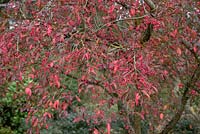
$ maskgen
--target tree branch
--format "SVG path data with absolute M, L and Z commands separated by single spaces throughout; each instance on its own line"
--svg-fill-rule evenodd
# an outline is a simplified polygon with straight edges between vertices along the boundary
M 200 64 L 198 64 L 198 66 L 195 71 L 194 71 L 192 76 L 189 81 L 185 84 L 185 88 L 184 92 L 182 96 L 180 107 L 177 111 L 173 118 L 171 120 L 165 127 L 160 134 L 168 134 L 174 127 L 177 123 L 181 117 L 182 114 L 185 109 L 186 104 L 190 97 L 189 92 L 191 87 L 193 87 L 194 83 L 197 82 L 200 76 Z
M 144 1 L 150 8 L 152 13 L 153 12 L 154 12 L 156 8 L 156 6 L 152 0 L 144 0 Z

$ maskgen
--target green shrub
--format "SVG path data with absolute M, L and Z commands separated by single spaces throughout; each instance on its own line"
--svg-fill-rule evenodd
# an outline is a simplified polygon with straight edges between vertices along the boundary
M 0 134 L 13 134 L 13 132 L 10 127 L 0 127 Z
M 24 126 L 25 122 L 25 119 L 27 115 L 27 112 L 21 110 L 22 107 L 25 102 L 25 96 L 15 97 L 17 96 L 23 92 L 22 89 L 17 90 L 17 83 L 15 82 L 11 82 L 13 83 L 8 84 L 8 87 L 6 91 L 3 92 L 5 93 L 1 93 L 0 104 L 0 124 L 1 128 L 0 130 L 0 134 L 7 134 L 5 133 L 14 134 L 23 134 L 25 131 L 26 130 Z

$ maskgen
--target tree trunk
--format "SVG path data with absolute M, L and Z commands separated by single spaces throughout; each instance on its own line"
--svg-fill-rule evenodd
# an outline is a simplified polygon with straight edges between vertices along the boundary
M 136 134 L 141 134 L 141 117 L 139 115 L 135 114 L 134 117 L 134 129 Z
M 182 114 L 184 110 L 188 100 L 190 96 L 188 95 L 189 89 L 187 89 L 189 88 L 185 89 L 185 91 L 182 97 L 181 104 L 181 106 L 177 111 L 175 115 L 172 119 L 166 126 L 160 134 L 168 134 L 170 130 L 171 131 L 177 123 L 181 117 Z
M 137 114 L 141 112 L 141 106 L 140 105 L 135 107 L 135 112 L 137 113 L 134 114 L 134 118 L 133 127 L 135 131 L 136 134 L 142 134 L 141 131 L 142 127 L 141 126 L 141 118 L 139 114 Z

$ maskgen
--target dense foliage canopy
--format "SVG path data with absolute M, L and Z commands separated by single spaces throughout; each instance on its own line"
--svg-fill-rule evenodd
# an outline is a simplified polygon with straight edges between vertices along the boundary
M 141 121 L 148 121 L 149 131 L 153 133 L 157 133 L 166 134 L 171 130 L 180 118 L 188 101 L 193 102 L 199 96 L 200 80 L 200 17 L 200 2 L 193 0 L 91 0 L 31 0 L 11 1 L 3 8 L 1 8 L 0 23 L 0 80 L 1 96 L 5 97 L 11 83 L 15 81 L 16 87 L 16 92 L 11 96 L 15 99 L 25 97 L 25 101 L 21 106 L 23 111 L 27 111 L 28 115 L 26 121 L 31 123 L 31 128 L 29 132 L 34 132 L 48 126 L 47 120 L 54 117 L 56 111 L 60 117 L 67 116 L 71 110 L 78 113 L 73 122 L 85 121 L 89 124 L 92 122 L 98 124 L 102 122 L 106 123 L 105 129 L 100 129 L 95 127 L 90 130 L 95 134 L 105 131 L 109 134 L 112 129 L 111 122 L 119 118 L 125 123 L 124 127 L 128 133 L 141 133 Z

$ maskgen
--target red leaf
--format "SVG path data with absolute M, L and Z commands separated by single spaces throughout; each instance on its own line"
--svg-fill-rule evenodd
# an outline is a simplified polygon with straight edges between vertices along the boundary
M 180 48 L 177 48 L 177 51 L 176 51 L 179 56 L 181 56 L 182 52 Z
M 37 6 L 40 7 L 41 5 L 41 0 L 38 0 L 37 2 Z
M 98 130 L 95 128 L 93 132 L 93 134 L 99 134 Z
M 56 100 L 53 105 L 54 108 L 57 109 L 58 109 L 59 104 L 59 100 Z
M 90 54 L 88 52 L 84 54 L 83 58 L 85 58 L 87 60 L 91 59 L 90 58 Z
M 30 51 L 33 47 L 33 44 L 32 43 L 29 47 Z
M 131 8 L 130 11 L 129 11 L 131 16 L 134 16 L 136 11 L 135 10 L 134 8 Z
M 80 102 L 81 102 L 81 100 L 77 95 L 76 97 L 77 101 Z
M 53 105 L 52 101 L 50 101 L 49 104 L 50 107 L 54 106 Z
M 107 123 L 107 134 L 111 134 L 110 133 L 111 128 L 110 123 Z
M 47 130 L 49 128 L 48 124 L 46 124 L 45 127 Z
M 164 117 L 164 114 L 162 112 L 160 115 L 160 116 L 161 121 Z
M 32 121 L 32 126 L 35 127 L 38 125 L 38 118 L 34 118 Z
M 197 52 L 197 46 L 194 46 L 193 49 L 194 52 Z
M 19 80 L 22 81 L 23 77 L 22 78 L 23 75 L 21 71 L 20 70 L 19 76 Z
M 169 34 L 174 38 L 176 37 L 177 33 L 177 29 L 174 30 L 174 31 Z
M 50 25 L 48 25 L 47 32 L 47 33 L 49 36 L 52 32 L 52 26 Z
M 50 113 L 46 112 L 43 114 L 43 117 L 47 117 L 46 116 L 49 118 L 53 117 L 52 116 Z
M 55 83 L 58 88 L 60 88 L 60 83 L 58 75 L 55 75 L 54 78 Z
M 67 103 L 63 102 L 62 105 L 62 110 L 66 110 L 68 106 Z
M 193 30 L 191 30 L 191 35 L 192 39 L 195 39 L 197 36 L 197 32 Z
M 136 107 L 139 103 L 140 96 L 139 93 L 136 93 L 135 96 L 135 101 Z
M 145 95 L 149 98 L 150 98 L 149 94 L 144 90 L 141 91 L 145 94 L 143 95 Z
M 118 68 L 117 64 L 116 66 L 115 64 L 113 72 L 115 74 L 117 72 Z
M 81 18 L 79 14 L 77 12 L 77 22 L 81 23 L 79 22 L 81 22 Z
M 167 70 L 164 70 L 163 73 L 164 76 L 167 76 L 169 74 Z
M 115 74 L 119 68 L 119 65 L 117 60 L 113 62 L 113 67 L 114 65 L 113 70 L 114 75 Z
M 198 95 L 197 91 L 193 90 L 191 90 L 190 94 L 193 95 Z
M 98 0 L 98 3 L 102 3 L 102 0 Z
M 31 97 L 32 93 L 30 88 L 27 88 L 26 87 L 25 92 L 29 97 L 30 95 Z
M 54 63 L 55 62 L 52 62 L 48 65 L 51 67 L 53 67 Z
M 109 8 L 108 13 L 110 14 L 114 11 L 115 7 L 115 5 L 113 5 Z
M 184 86 L 184 84 L 183 83 L 179 83 L 178 86 L 179 88 L 183 88 Z
M 71 20 L 69 20 L 68 23 L 70 26 L 74 26 L 75 25 L 75 21 Z
M 33 79 L 35 78 L 34 74 L 30 74 L 27 76 Z
M 72 121 L 75 123 L 81 121 L 83 119 L 81 117 L 77 117 Z

